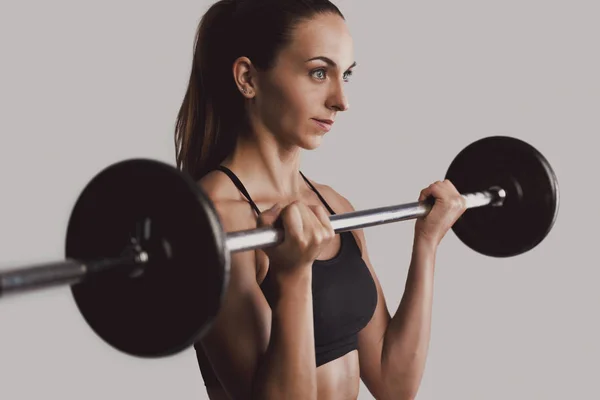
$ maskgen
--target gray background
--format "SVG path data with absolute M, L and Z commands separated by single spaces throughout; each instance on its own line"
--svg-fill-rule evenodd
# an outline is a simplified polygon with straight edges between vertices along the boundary
M 423 187 L 442 177 L 455 154 L 475 139 L 498 134 L 516 136 L 533 144 L 552 162 L 561 186 L 561 210 L 555 228 L 539 248 L 510 260 L 491 259 L 470 251 L 451 232 L 443 242 L 438 254 L 431 347 L 418 399 L 600 399 L 597 378 L 600 360 L 598 303 L 597 225 L 598 221 L 597 136 L 600 131 L 599 3 L 595 0 L 443 1 L 414 2 L 338 0 L 354 36 L 358 67 L 348 89 L 351 111 L 341 116 L 320 149 L 304 155 L 302 170 L 313 179 L 333 186 L 359 209 L 414 201 Z M 0 185 L 0 268 L 62 258 L 67 219 L 78 194 L 94 174 L 115 161 L 141 156 L 174 163 L 173 124 L 188 80 L 194 34 L 208 1 L 2 1 L 0 8 Z M 66 287 L 0 301 L 0 384 L 3 399 L 102 399 L 109 398 L 166 399 L 203 399 L 205 394 L 193 349 L 161 360 L 140 360 L 115 352 L 93 334 L 79 314 Z M 395 312 L 402 294 L 410 256 L 413 222 L 374 227 L 366 231 L 370 253 L 391 311 Z M 360 399 L 372 398 L 362 385 Z

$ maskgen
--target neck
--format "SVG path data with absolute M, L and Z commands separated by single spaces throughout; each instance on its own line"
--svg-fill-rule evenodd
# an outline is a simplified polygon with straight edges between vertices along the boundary
M 272 133 L 262 132 L 252 132 L 254 133 L 239 136 L 235 149 L 231 155 L 222 163 L 236 172 L 245 185 L 252 187 L 253 192 L 263 194 L 267 197 L 289 198 L 290 199 L 297 198 L 300 192 L 306 189 L 306 185 L 299 172 L 300 162 L 300 147 L 279 142 Z

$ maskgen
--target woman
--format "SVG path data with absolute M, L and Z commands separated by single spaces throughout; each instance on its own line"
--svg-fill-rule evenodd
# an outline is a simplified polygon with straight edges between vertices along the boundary
M 195 347 L 210 399 L 356 399 L 361 379 L 377 399 L 414 399 L 421 381 L 429 343 L 435 252 L 444 235 L 465 209 L 464 200 L 449 181 L 434 183 L 420 193 L 419 201 L 431 196 L 437 200 L 429 216 L 416 220 L 413 253 L 403 298 L 392 319 L 374 269 L 370 262 L 362 230 L 335 235 L 329 221 L 330 214 L 354 211 L 351 203 L 331 187 L 310 181 L 299 170 L 301 150 L 316 149 L 340 112 L 349 110 L 344 88 L 354 65 L 352 40 L 340 10 L 327 0 L 221 0 L 208 10 L 199 24 L 189 85 L 176 124 L 177 165 L 192 175 L 214 203 L 227 232 L 280 223 L 285 231 L 285 243 L 269 249 L 237 253 L 232 256 L 230 285 L 213 327 Z

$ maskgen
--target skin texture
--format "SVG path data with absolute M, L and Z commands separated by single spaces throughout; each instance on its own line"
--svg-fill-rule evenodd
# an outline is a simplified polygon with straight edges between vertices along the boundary
M 371 263 L 363 230 L 353 231 L 377 287 L 378 304 L 370 323 L 359 333 L 359 349 L 316 369 L 312 323 L 311 264 L 314 259 L 330 259 L 340 249 L 340 237 L 334 234 L 329 223 L 328 213 L 314 192 L 306 185 L 299 173 L 301 151 L 319 148 L 326 132 L 314 119 L 334 119 L 350 107 L 344 91 L 354 59 L 352 37 L 343 19 L 334 14 L 316 15 L 296 27 L 292 43 L 280 52 L 274 67 L 268 71 L 257 71 L 248 58 L 240 57 L 233 66 L 232 73 L 246 103 L 251 129 L 241 136 L 233 153 L 222 163 L 238 175 L 260 210 L 267 210 L 258 219 L 249 204 L 225 174 L 219 171 L 210 172 L 199 183 L 214 203 L 226 231 L 248 229 L 271 224 L 279 217 L 284 223 L 286 241 L 275 248 L 232 254 L 230 286 L 213 327 L 201 342 L 223 387 L 208 390 L 211 399 L 281 398 L 292 399 L 357 399 L 361 378 L 376 399 L 413 399 L 418 391 L 425 365 L 429 342 L 436 251 L 446 232 L 465 210 L 464 201 L 450 181 L 432 183 L 419 194 L 419 201 L 432 195 L 437 200 L 428 217 L 416 220 L 412 257 L 401 303 L 394 314 L 390 315 L 375 269 Z M 352 204 L 330 186 L 312 182 L 337 214 L 354 211 Z M 273 309 L 269 306 L 259 286 L 270 268 L 278 296 Z M 326 57 L 330 63 L 321 59 L 306 61 L 317 57 Z

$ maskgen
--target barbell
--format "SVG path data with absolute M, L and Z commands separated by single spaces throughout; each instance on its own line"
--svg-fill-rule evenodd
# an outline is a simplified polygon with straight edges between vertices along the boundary
M 60 285 L 69 285 L 78 309 L 94 332 L 115 349 L 137 357 L 162 357 L 177 353 L 191 346 L 205 334 L 216 316 L 229 282 L 231 253 L 274 246 L 284 241 L 283 230 L 269 227 L 225 233 L 212 202 L 192 178 L 169 164 L 149 159 L 130 159 L 115 163 L 98 173 L 86 186 L 75 203 L 68 222 L 66 237 L 65 260 L 8 270 L 0 273 L 0 296 Z M 446 176 L 466 199 L 467 209 L 451 228 L 467 247 L 484 255 L 494 257 L 512 257 L 533 249 L 545 238 L 554 225 L 559 210 L 559 190 L 556 176 L 546 158 L 535 148 L 522 140 L 506 136 L 492 136 L 475 141 L 459 153 L 448 168 Z M 434 204 L 431 200 L 334 215 L 329 218 L 336 233 L 426 216 Z

